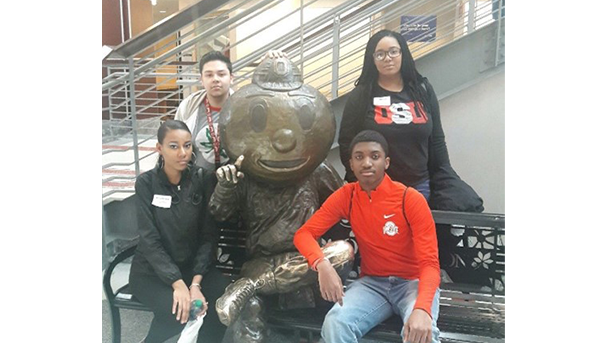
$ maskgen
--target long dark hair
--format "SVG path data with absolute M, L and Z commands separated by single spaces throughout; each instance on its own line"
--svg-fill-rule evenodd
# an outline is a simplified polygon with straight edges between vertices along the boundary
M 418 101 L 422 102 L 423 108 L 426 112 L 429 108 L 429 101 L 426 90 L 422 85 L 423 81 L 423 76 L 417 70 L 412 56 L 405 38 L 399 33 L 389 30 L 384 29 L 374 34 L 369 40 L 366 47 L 361 75 L 355 82 L 355 86 L 361 85 L 369 87 L 370 90 L 377 84 L 379 74 L 374 59 L 373 54 L 380 40 L 386 37 L 391 37 L 396 39 L 401 49 L 401 63 L 400 72 L 403 82 L 405 90 L 409 92 L 416 106 L 419 106 Z
M 183 130 L 191 134 L 191 133 L 187 125 L 183 121 L 177 120 L 168 120 L 161 124 L 158 130 L 157 135 L 157 139 L 160 144 L 163 144 L 163 141 L 168 131 L 173 130 Z M 158 156 L 157 166 L 160 167 L 163 165 L 163 159 L 161 155 Z

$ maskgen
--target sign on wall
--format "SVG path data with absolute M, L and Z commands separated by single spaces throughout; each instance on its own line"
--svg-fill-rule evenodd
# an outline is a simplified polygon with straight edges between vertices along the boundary
M 436 15 L 431 15 L 427 16 L 401 16 L 401 32 L 402 34 L 408 42 L 430 42 L 435 41 L 436 36 L 437 20 Z

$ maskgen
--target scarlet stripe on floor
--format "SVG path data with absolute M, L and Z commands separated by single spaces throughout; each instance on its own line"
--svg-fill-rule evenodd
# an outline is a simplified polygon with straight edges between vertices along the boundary
M 102 149 L 107 150 L 127 150 L 132 149 L 132 146 L 111 145 L 110 145 L 102 145 Z M 153 147 L 139 147 L 139 150 L 144 151 L 152 151 L 157 150 Z

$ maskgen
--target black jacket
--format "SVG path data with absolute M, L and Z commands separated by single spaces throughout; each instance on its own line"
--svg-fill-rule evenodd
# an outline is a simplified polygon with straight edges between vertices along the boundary
M 214 174 L 191 164 L 183 173 L 179 186 L 172 185 L 163 170 L 157 167 L 140 175 L 135 184 L 139 241 L 131 267 L 131 273 L 155 274 L 168 285 L 182 278 L 182 272 L 204 275 L 215 261 L 218 233 L 214 219 L 206 209 L 216 181 Z M 158 196 L 170 196 L 170 207 L 157 201 Z
M 429 156 L 428 167 L 431 193 L 429 203 L 432 210 L 442 210 L 468 212 L 480 212 L 484 211 L 483 201 L 473 189 L 459 177 L 451 166 L 445 140 L 445 136 L 441 125 L 440 112 L 438 100 L 433 88 L 426 78 L 423 78 L 423 84 L 429 100 L 429 112 L 433 121 L 433 129 L 429 141 Z M 363 130 L 364 116 L 372 98 L 372 86 L 358 85 L 351 92 L 345 106 L 339 132 L 338 140 L 340 152 L 340 157 L 346 171 L 345 179 L 349 182 L 357 180 L 349 166 L 350 155 L 349 150 L 349 145 L 357 133 Z

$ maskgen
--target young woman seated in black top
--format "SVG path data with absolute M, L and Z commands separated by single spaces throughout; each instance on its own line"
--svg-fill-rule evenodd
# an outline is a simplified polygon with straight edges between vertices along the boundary
M 458 176 L 451 165 L 441 122 L 439 104 L 436 94 L 428 80 L 418 72 L 406 41 L 400 33 L 388 30 L 381 30 L 370 38 L 366 47 L 361 74 L 345 105 L 339 131 L 339 147 L 341 160 L 346 171 L 345 178 L 349 183 L 357 180 L 349 165 L 350 153 L 349 148 L 350 142 L 359 132 L 369 129 L 381 133 L 389 143 L 391 164 L 386 173 L 394 180 L 416 189 L 428 200 L 431 209 L 470 212 L 483 212 L 483 201 L 473 189 Z
M 184 122 L 171 120 L 162 124 L 158 131 L 157 150 L 160 156 L 157 167 L 140 175 L 136 180 L 137 221 L 140 238 L 132 263 L 129 280 L 134 296 L 154 311 L 154 317 L 145 341 L 149 343 L 162 342 L 180 333 L 188 320 L 191 301 L 200 298 L 208 312 L 198 337 L 198 342 L 220 342 L 226 328 L 219 321 L 213 304 L 229 283 L 229 279 L 220 273 L 214 266 L 218 236 L 218 232 L 214 220 L 206 208 L 216 182 L 214 174 L 197 167 L 192 160 L 192 135 Z

